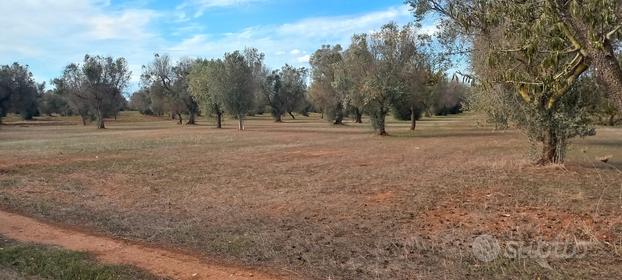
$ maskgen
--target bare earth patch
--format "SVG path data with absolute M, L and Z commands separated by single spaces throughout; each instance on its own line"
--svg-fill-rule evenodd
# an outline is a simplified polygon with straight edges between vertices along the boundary
M 425 119 L 418 123 L 417 131 L 411 133 L 408 123 L 391 121 L 388 127 L 389 137 L 373 136 L 369 124 L 333 126 L 314 116 L 277 124 L 267 116 L 249 118 L 246 132 L 237 132 L 234 120 L 226 120 L 224 130 L 213 129 L 211 123 L 203 121 L 197 126 L 176 126 L 174 122 L 155 119 L 138 120 L 134 114 L 130 120 L 123 116 L 103 131 L 81 126 L 8 126 L 0 128 L 0 207 L 28 216 L 148 246 L 181 249 L 202 260 L 215 260 L 233 267 L 261 267 L 271 271 L 285 272 L 296 279 L 563 279 L 571 278 L 622 279 L 622 144 L 620 128 L 601 128 L 597 136 L 574 141 L 566 166 L 538 168 L 530 163 L 527 139 L 516 131 L 494 132 L 488 127 L 477 127 L 476 115 Z M 501 242 L 516 241 L 522 242 L 568 240 L 588 241 L 596 245 L 581 258 L 542 260 L 501 258 L 487 264 L 473 255 L 472 244 L 480 235 L 490 235 Z M 612 155 L 607 164 L 596 159 L 604 155 Z

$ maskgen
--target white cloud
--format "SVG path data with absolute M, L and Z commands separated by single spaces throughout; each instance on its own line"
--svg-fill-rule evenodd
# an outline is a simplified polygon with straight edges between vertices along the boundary
M 217 8 L 235 7 L 255 3 L 262 2 L 265 0 L 187 0 L 178 6 L 177 5 L 177 10 L 181 11 L 179 15 L 181 20 L 188 19 L 186 12 L 182 12 L 190 9 L 194 11 L 193 17 L 199 17 L 203 15 L 205 11 L 210 9 Z
M 308 63 L 311 57 L 310 55 L 303 55 L 305 56 L 301 56 L 296 59 L 297 62 L 300 63 Z
M 309 54 L 313 52 L 323 44 L 341 44 L 345 46 L 349 44 L 351 36 L 356 33 L 367 33 L 379 29 L 382 25 L 393 21 L 399 24 L 405 24 L 413 19 L 407 6 L 395 6 L 382 11 L 378 11 L 357 15 L 333 17 L 319 17 L 303 19 L 295 22 L 278 25 L 256 26 L 244 29 L 236 33 L 218 34 L 200 34 L 191 36 L 167 50 L 174 56 L 196 56 L 219 57 L 225 52 L 242 49 L 252 46 L 266 53 L 267 64 L 271 67 L 276 68 L 286 63 L 298 66 L 308 66 Z
M 205 32 L 211 28 L 195 20 L 180 21 L 179 15 L 192 8 L 186 6 L 174 11 L 162 12 L 130 5 L 114 7 L 109 0 L 0 0 L 0 11 L 7 11 L 0 19 L 0 24 L 3 28 L 0 38 L 0 64 L 7 64 L 16 61 L 37 66 L 31 70 L 36 76 L 48 80 L 60 74 L 64 66 L 72 62 L 80 62 L 85 53 L 126 57 L 133 73 L 132 79 L 135 84 L 139 80 L 142 65 L 151 62 L 154 53 L 169 53 L 173 58 L 190 57 L 220 57 L 226 52 L 254 47 L 266 53 L 266 61 L 269 67 L 278 68 L 286 63 L 296 66 L 308 66 L 309 55 L 324 44 L 340 44 L 347 46 L 353 34 L 378 30 L 383 24 L 393 21 L 402 25 L 411 21 L 412 17 L 406 6 L 395 6 L 384 10 L 349 16 L 307 18 L 285 24 L 252 26 L 234 32 L 218 34 Z M 201 5 L 202 9 L 246 4 L 265 0 L 234 0 L 204 1 L 188 0 L 182 5 Z M 426 33 L 433 31 L 435 26 L 423 26 Z M 166 25 L 168 29 L 158 30 L 158 24 Z
M 117 14 L 109 15 L 98 15 L 88 19 L 88 24 L 90 27 L 89 35 L 98 40 L 115 39 L 138 40 L 143 40 L 147 37 L 152 36 L 147 30 L 148 24 L 158 15 L 154 11 L 146 10 L 125 10 Z
M 0 10 L 4 12 L 0 20 L 3 31 L 0 37 L 0 65 L 18 61 L 25 64 L 36 65 L 32 70 L 37 77 L 48 80 L 60 74 L 66 64 L 81 61 L 86 53 L 124 57 L 131 63 L 142 63 L 152 55 L 154 49 L 163 43 L 158 34 L 151 30 L 151 24 L 161 15 L 154 10 L 130 8 L 114 9 L 109 0 L 0 0 Z M 138 67 L 132 66 L 135 72 Z

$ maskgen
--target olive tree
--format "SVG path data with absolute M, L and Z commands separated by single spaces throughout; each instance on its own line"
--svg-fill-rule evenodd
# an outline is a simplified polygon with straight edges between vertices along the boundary
M 622 68 L 614 52 L 622 38 L 622 3 L 618 1 L 584 0 L 537 0 L 515 1 L 493 0 L 489 1 L 467 0 L 407 0 L 412 7 L 418 20 L 431 13 L 439 15 L 445 30 L 445 38 L 450 42 L 465 41 L 467 46 L 475 40 L 483 40 L 494 45 L 500 36 L 489 36 L 494 31 L 502 34 L 501 39 L 510 43 L 500 47 L 490 54 L 489 59 L 495 61 L 495 56 L 502 52 L 519 55 L 508 58 L 518 62 L 522 59 L 529 64 L 556 64 L 556 69 L 547 69 L 554 72 L 546 82 L 540 76 L 533 79 L 511 79 L 525 99 L 532 99 L 524 94 L 536 88 L 541 88 L 545 83 L 549 97 L 547 107 L 552 108 L 566 94 L 570 92 L 579 77 L 590 68 L 618 107 L 622 110 Z
M 104 129 L 105 127 L 104 120 L 107 114 L 116 114 L 120 107 L 118 103 L 123 101 L 122 93 L 129 81 L 131 73 L 128 69 L 127 63 L 124 58 L 117 58 L 86 55 L 82 64 L 71 64 L 66 67 L 61 77 L 54 80 L 56 87 L 67 99 L 73 109 L 81 115 L 84 124 L 88 115 L 95 117 L 97 128 Z
M 10 112 L 18 113 L 24 120 L 29 120 L 38 113 L 37 100 L 42 93 L 45 86 L 44 84 L 37 84 L 27 66 L 15 63 L 13 64 L 0 66 L 0 118 Z
M 585 98 L 576 86 L 576 82 L 560 95 L 558 85 L 554 81 L 560 67 L 564 67 L 563 61 L 557 62 L 545 58 L 549 53 L 539 53 L 531 54 L 533 62 L 524 54 L 520 52 L 497 52 L 498 48 L 510 43 L 503 39 L 501 34 L 496 32 L 489 35 L 498 38 L 493 45 L 489 40 L 475 41 L 476 48 L 472 54 L 473 69 L 476 86 L 474 103 L 481 110 L 489 113 L 492 120 L 505 126 L 512 124 L 524 130 L 533 144 L 540 143 L 542 149 L 537 158 L 538 164 L 563 163 L 567 145 L 572 137 L 594 135 L 594 130 L 589 124 L 589 98 Z M 543 41 L 539 44 L 554 44 L 554 42 Z M 528 85 L 525 81 L 532 81 Z
M 224 62 L 219 59 L 215 59 L 209 60 L 199 59 L 193 66 L 188 77 L 190 92 L 204 109 L 208 113 L 214 114 L 216 117 L 216 128 L 222 128 L 222 117 L 225 112 L 224 97 L 225 88 L 227 85 L 225 82 Z
M 311 77 L 312 81 L 309 93 L 309 97 L 316 107 L 328 116 L 328 120 L 337 125 L 343 124 L 345 110 L 344 105 L 345 97 L 347 92 L 343 87 L 339 88 L 335 88 L 335 84 L 336 78 L 335 69 L 342 61 L 342 49 L 340 45 L 332 46 L 328 45 L 324 45 L 313 54 L 310 59 L 311 69 Z
M 368 38 L 366 34 L 357 34 L 352 37 L 350 47 L 343 53 L 343 62 L 338 65 L 338 69 L 336 77 L 336 81 L 337 87 L 343 88 L 347 91 L 345 103 L 352 112 L 356 123 L 362 123 L 362 115 L 365 108 L 365 97 L 364 86 L 372 60 L 372 56 L 368 48 Z
M 369 51 L 371 54 L 372 60 L 365 84 L 365 100 L 367 110 L 371 116 L 373 127 L 377 130 L 379 135 L 387 135 L 385 127 L 385 118 L 390 111 L 391 107 L 404 93 L 406 89 L 404 73 L 408 66 L 416 56 L 417 52 L 417 41 L 415 31 L 413 25 L 407 25 L 402 28 L 392 22 L 382 27 L 380 31 L 371 34 L 369 42 Z
M 296 118 L 292 113 L 299 110 L 305 105 L 306 81 L 307 70 L 304 68 L 296 68 L 286 64 L 282 69 L 273 71 L 267 78 L 266 83 L 266 87 L 264 91 L 265 99 L 269 106 L 270 106 L 272 115 L 276 122 L 282 122 L 282 117 L 286 112 L 294 119 Z
M 182 113 L 188 113 L 189 117 L 187 124 L 192 125 L 196 124 L 196 119 L 199 109 L 197 102 L 190 93 L 187 81 L 187 77 L 194 61 L 187 59 L 183 59 L 174 64 L 168 55 L 162 55 L 156 54 L 152 63 L 143 67 L 142 79 L 144 84 L 153 88 L 159 87 L 169 98 L 171 109 L 177 114 L 179 124 L 183 123 Z
M 218 88 L 222 89 L 222 94 L 225 111 L 237 118 L 239 123 L 239 130 L 245 130 L 244 122 L 245 116 L 253 109 L 255 99 L 256 85 L 253 74 L 253 70 L 244 55 L 239 51 L 225 54 L 223 61 L 222 78 L 218 80 L 219 84 Z

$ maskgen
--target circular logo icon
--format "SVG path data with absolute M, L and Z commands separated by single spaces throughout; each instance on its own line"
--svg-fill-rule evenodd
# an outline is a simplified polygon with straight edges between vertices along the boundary
M 472 248 L 474 256 L 481 261 L 486 262 L 490 262 L 494 260 L 499 256 L 501 249 L 499 244 L 497 240 L 493 236 L 487 235 L 480 235 L 473 241 Z

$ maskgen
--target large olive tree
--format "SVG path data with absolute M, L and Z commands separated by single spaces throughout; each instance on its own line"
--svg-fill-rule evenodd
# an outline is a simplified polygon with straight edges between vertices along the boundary
M 117 58 L 86 55 L 82 64 L 71 64 L 66 67 L 61 77 L 54 80 L 55 85 L 62 95 L 66 97 L 72 108 L 80 114 L 85 122 L 87 116 L 93 116 L 96 121 L 97 127 L 101 129 L 105 128 L 104 120 L 107 114 L 116 114 L 120 107 L 118 103 L 123 102 L 122 92 L 126 88 L 129 81 L 131 73 L 128 69 L 127 61 L 123 58 Z
M 200 59 L 194 64 L 188 78 L 191 93 L 207 113 L 214 114 L 216 117 L 216 128 L 222 128 L 223 114 L 225 113 L 224 96 L 226 86 L 224 79 L 225 79 L 224 62 L 220 59 L 214 59 L 210 60 Z
M 30 120 L 37 112 L 37 100 L 39 96 L 43 92 L 44 84 L 37 84 L 27 66 L 15 63 L 11 65 L 4 65 L 0 66 L 0 118 L 9 112 L 19 113 L 24 120 Z
M 344 103 L 347 93 L 347 89 L 336 84 L 336 68 L 343 62 L 342 51 L 342 47 L 339 45 L 334 46 L 324 45 L 313 54 L 310 59 L 311 69 L 311 85 L 309 93 L 310 99 L 316 107 L 326 114 L 328 120 L 337 125 L 343 124 L 345 109 Z
M 166 94 L 169 99 L 171 107 L 174 110 L 178 117 L 179 124 L 183 124 L 182 113 L 188 113 L 189 117 L 187 124 L 192 125 L 196 124 L 196 119 L 199 109 L 198 104 L 190 93 L 187 81 L 187 77 L 194 61 L 187 59 L 183 59 L 174 64 L 168 55 L 162 55 L 156 54 L 152 63 L 143 67 L 144 71 L 142 75 L 142 79 L 144 84 L 154 89 L 158 87 Z
M 282 122 L 282 116 L 287 113 L 294 119 L 296 118 L 292 113 L 298 111 L 305 105 L 306 85 L 306 80 L 307 70 L 304 68 L 296 68 L 289 65 L 285 65 L 279 70 L 273 71 L 267 78 L 265 84 L 266 84 L 264 92 L 266 102 L 270 106 L 272 115 L 276 122 Z
M 256 89 L 256 84 L 254 79 L 253 70 L 243 53 L 237 51 L 225 54 L 223 61 L 222 77 L 219 81 L 222 91 L 223 103 L 225 107 L 225 111 L 237 118 L 239 123 L 239 130 L 245 130 L 244 120 L 247 114 L 253 109 L 254 105 Z
M 371 117 L 373 126 L 377 131 L 379 135 L 387 135 L 385 124 L 385 120 L 386 116 L 390 111 L 392 104 L 399 100 L 406 91 L 406 80 L 404 74 L 405 72 L 413 62 L 417 55 L 418 42 L 416 33 L 413 25 L 407 25 L 401 28 L 397 25 L 392 23 L 382 27 L 380 31 L 375 32 L 370 35 L 369 44 L 369 49 L 372 59 L 367 77 L 365 81 L 365 93 L 366 107 Z
M 549 108 L 553 108 L 560 98 L 569 92 L 580 76 L 589 69 L 593 71 L 598 80 L 608 92 L 618 107 L 622 109 L 622 69 L 615 54 L 616 46 L 620 45 L 622 37 L 622 5 L 621 1 L 583 0 L 532 0 L 516 1 L 494 0 L 407 0 L 414 9 L 416 17 L 419 21 L 431 13 L 441 16 L 441 25 L 445 28 L 445 37 L 448 41 L 466 43 L 472 47 L 473 40 L 484 40 L 497 46 L 490 54 L 490 59 L 494 62 L 499 53 L 508 53 L 521 54 L 513 60 L 525 59 L 529 64 L 556 64 L 555 73 L 545 75 L 551 79 L 546 81 L 541 77 L 507 80 L 515 85 L 524 99 L 529 102 L 532 98 L 528 96 L 529 92 L 546 84 Z M 493 44 L 499 39 L 510 44 L 501 45 Z M 501 36 L 488 36 L 494 32 L 500 32 Z

